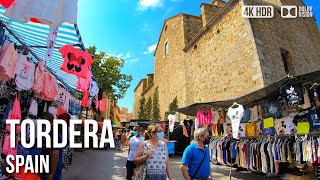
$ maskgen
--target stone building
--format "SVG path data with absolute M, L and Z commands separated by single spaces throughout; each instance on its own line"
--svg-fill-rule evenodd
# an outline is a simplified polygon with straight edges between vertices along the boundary
M 167 19 L 163 26 L 154 55 L 154 86 L 159 88 L 160 113 L 163 120 L 169 105 L 177 95 L 179 107 L 195 103 L 230 99 L 244 95 L 262 88 L 283 78 L 289 73 L 296 75 L 304 74 L 313 71 L 320 70 L 320 33 L 314 18 L 306 18 L 284 19 L 280 16 L 280 6 L 285 5 L 305 6 L 301 0 L 230 0 L 227 4 L 221 0 L 213 0 L 210 4 L 202 3 L 200 16 L 195 16 L 182 13 Z M 270 19 L 247 19 L 242 17 L 242 5 L 274 5 L 274 17 Z M 135 91 L 135 100 L 141 94 Z
M 133 115 L 133 119 L 138 119 L 138 115 L 140 104 L 140 99 L 143 97 L 145 97 L 146 101 L 147 101 L 149 97 L 152 98 L 153 98 L 153 94 L 155 86 L 154 85 L 154 74 L 149 74 L 148 73 L 147 78 L 141 80 L 136 87 L 134 91 L 134 102 L 132 114 Z

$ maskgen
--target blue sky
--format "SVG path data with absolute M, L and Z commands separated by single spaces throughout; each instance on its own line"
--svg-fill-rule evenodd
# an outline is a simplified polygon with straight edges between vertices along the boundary
M 211 0 L 80 0 L 78 4 L 78 23 L 81 35 L 86 47 L 93 45 L 97 47 L 98 51 L 104 51 L 108 54 L 120 57 L 126 60 L 125 66 L 122 70 L 123 73 L 132 75 L 133 79 L 124 99 L 119 100 L 119 107 L 127 107 L 131 112 L 133 105 L 134 89 L 140 80 L 150 73 L 154 73 L 154 62 L 153 53 L 161 31 L 165 19 L 180 13 L 186 13 L 196 15 L 200 15 L 200 4 L 203 2 L 211 2 Z M 320 9 L 319 0 L 303 0 L 308 5 L 313 6 L 313 10 L 316 17 L 320 22 Z

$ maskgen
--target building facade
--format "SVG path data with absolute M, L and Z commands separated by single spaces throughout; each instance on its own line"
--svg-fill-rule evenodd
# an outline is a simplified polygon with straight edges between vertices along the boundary
M 232 99 L 255 91 L 286 77 L 288 73 L 299 75 L 320 70 L 320 33 L 314 18 L 306 18 L 284 19 L 280 17 L 280 6 L 287 5 L 305 6 L 301 0 L 230 0 L 227 4 L 221 0 L 214 0 L 208 4 L 204 3 L 200 5 L 202 15 L 196 16 L 185 14 L 179 14 L 166 20 L 163 26 L 154 55 L 154 86 L 159 88 L 160 115 L 163 120 L 169 105 L 176 96 L 178 97 L 178 106 L 180 107 L 199 102 L 205 102 Z M 271 5 L 275 7 L 274 17 L 270 19 L 247 19 L 242 17 L 242 5 Z M 135 102 L 137 97 L 135 92 Z

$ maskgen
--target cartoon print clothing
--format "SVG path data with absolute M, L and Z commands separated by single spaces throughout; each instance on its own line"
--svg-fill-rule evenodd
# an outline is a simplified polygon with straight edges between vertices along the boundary
M 204 110 L 199 110 L 197 114 L 198 121 L 198 125 L 207 125 L 211 124 L 212 116 L 211 109 L 210 109 L 203 111 Z
M 253 122 L 254 122 L 258 121 L 259 117 L 258 116 L 258 107 L 256 106 L 252 107 L 254 108 L 250 108 L 250 121 Z
M 288 107 L 290 108 L 294 108 L 296 106 L 304 104 L 303 89 L 303 87 L 301 83 L 296 83 L 298 84 L 293 84 L 291 85 L 289 84 L 283 87 L 282 86 L 283 95 L 286 99 Z
M 231 106 L 228 110 L 228 115 L 231 121 L 232 126 L 232 130 L 233 138 L 237 139 L 238 137 L 240 122 L 242 118 L 244 113 L 244 109 L 242 105 L 234 105 L 239 107 L 235 107 Z
M 4 14 L 5 16 L 18 21 L 27 23 L 31 18 L 35 18 L 42 23 L 49 25 L 50 28 L 58 28 L 62 23 L 67 22 L 73 24 L 77 24 L 77 6 L 78 0 L 70 0 L 66 1 L 62 0 L 49 0 L 51 1 L 43 0 L 36 0 L 38 1 L 30 0 L 15 0 L 15 2 L 6 10 Z
M 86 80 L 88 73 L 88 67 L 92 65 L 93 61 L 91 55 L 87 52 L 82 52 L 76 49 L 71 45 L 66 45 L 59 49 L 64 59 L 64 61 L 61 66 L 60 69 L 66 72 L 67 73 L 75 75 L 78 77 L 85 78 Z
M 15 0 L 0 0 L 0 4 L 4 7 L 6 8 L 10 7 Z
M 239 134 L 240 137 L 246 137 L 246 123 L 240 123 Z
M 288 135 L 292 135 L 296 134 L 296 126 L 293 122 L 293 118 L 289 116 L 287 117 L 280 119 L 285 121 L 286 128 L 286 132 Z
M 34 80 L 35 64 L 31 62 L 30 57 L 25 55 L 20 55 L 19 60 L 17 66 L 15 70 L 16 77 L 15 82 L 17 86 L 18 89 L 23 90 L 30 90 L 33 86 Z M 27 60 L 29 59 L 30 61 Z
M 276 119 L 274 122 L 274 127 L 276 131 L 277 135 L 281 136 L 289 133 L 287 133 L 286 123 L 284 119 Z
M 311 128 L 320 128 L 320 109 L 312 109 L 314 110 L 309 110 L 308 115 L 308 119 L 310 123 Z
M 281 109 L 279 104 L 277 103 L 279 102 L 270 102 L 272 103 L 267 103 L 264 105 L 265 109 L 266 116 L 269 116 L 267 117 L 271 116 L 275 118 L 280 118 L 281 114 L 280 111 L 281 113 Z

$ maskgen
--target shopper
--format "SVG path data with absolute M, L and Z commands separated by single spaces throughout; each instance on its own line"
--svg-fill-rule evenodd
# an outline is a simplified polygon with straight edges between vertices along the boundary
M 146 180 L 153 179 L 162 180 L 166 180 L 168 175 L 169 180 L 172 180 L 171 171 L 169 160 L 168 151 L 167 147 L 165 143 L 159 140 L 158 136 L 161 132 L 161 129 L 159 125 L 152 124 L 150 125 L 149 125 L 145 133 L 145 142 L 141 143 L 136 154 L 134 161 L 135 164 L 138 165 L 146 161 Z
M 134 136 L 130 138 L 128 145 L 129 145 L 129 153 L 127 163 L 126 165 L 127 171 L 126 179 L 129 180 L 131 180 L 133 175 L 134 170 L 136 167 L 134 163 L 133 162 L 135 156 L 139 146 L 144 140 L 143 136 L 142 138 L 143 130 L 143 129 L 138 126 L 135 126 L 133 130 L 133 134 Z
M 121 140 L 122 148 L 125 148 L 126 146 L 127 139 L 126 134 L 124 128 L 122 131 Z
M 116 132 L 115 140 L 116 142 L 116 146 L 117 150 L 121 150 L 121 136 L 122 132 L 121 134 L 121 129 L 117 129 L 119 130 Z
M 183 154 L 182 161 L 181 169 L 183 177 L 187 180 L 208 180 L 210 175 L 210 179 L 212 179 L 212 177 L 210 171 L 210 157 L 209 148 L 205 145 L 209 144 L 210 139 L 208 137 L 209 133 L 206 128 L 198 128 L 194 133 L 194 137 L 195 141 L 186 148 Z
M 51 145 L 51 148 L 46 148 L 44 149 L 42 154 L 45 155 L 49 155 L 50 157 L 50 170 L 49 168 L 50 173 L 41 175 L 41 180 L 61 180 L 62 178 L 62 148 L 53 148 Z M 50 134 L 52 140 L 53 137 L 53 132 L 56 132 L 52 129 L 54 128 L 53 123 L 54 117 L 51 113 L 47 112 L 43 112 L 41 116 L 41 119 L 45 119 L 49 121 L 51 125 L 51 130 Z M 62 142 L 62 138 L 59 132 L 58 137 L 59 138 L 58 140 L 61 144 Z

